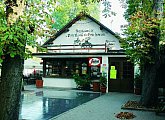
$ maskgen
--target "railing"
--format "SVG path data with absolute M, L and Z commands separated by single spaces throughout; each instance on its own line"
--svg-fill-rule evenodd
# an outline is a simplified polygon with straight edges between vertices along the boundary
M 91 44 L 83 46 L 81 45 L 48 45 L 44 47 L 47 47 L 48 52 L 62 53 L 65 52 L 63 53 L 68 52 L 107 52 L 107 48 L 106 44 Z

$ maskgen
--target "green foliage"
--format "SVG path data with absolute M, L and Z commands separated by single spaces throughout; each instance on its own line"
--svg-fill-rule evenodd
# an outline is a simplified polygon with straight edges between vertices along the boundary
M 130 17 L 131 16 L 135 13 L 139 11 L 145 11 L 146 13 L 150 13 L 152 10 L 153 4 L 153 0 L 152 1 L 144 0 L 125 0 L 126 4 L 127 4 L 127 8 L 125 14 L 124 15 L 126 19 L 129 19 Z
M 154 2 L 152 1 L 148 2 L 148 1 L 137 0 L 133 1 L 131 0 L 127 0 L 128 4 L 129 3 L 126 16 L 129 23 L 129 24 L 125 30 L 126 38 L 122 40 L 122 44 L 125 49 L 127 54 L 134 63 L 140 63 L 142 64 L 146 62 L 154 63 L 158 57 L 159 56 L 156 57 L 152 54 L 157 52 L 158 53 L 159 52 L 157 47 L 159 43 L 161 40 L 160 38 L 165 39 L 161 37 L 164 33 L 164 25 L 162 25 L 162 23 L 164 20 L 164 18 L 159 17 L 155 17 L 155 14 L 159 14 L 158 10 L 156 13 L 153 9 L 154 7 Z
M 38 47 L 38 43 L 36 41 L 37 37 L 40 36 L 44 36 L 45 32 L 46 32 L 45 29 L 50 27 L 51 22 L 51 18 L 50 14 L 54 9 L 55 1 L 49 0 L 45 1 L 45 2 L 41 0 L 27 0 L 26 3 L 26 8 L 22 8 L 24 9 L 24 14 L 20 16 L 19 17 L 13 24 L 8 24 L 8 16 L 6 15 L 8 11 L 5 11 L 8 9 L 3 9 L 7 7 L 6 6 L 5 1 L 0 1 L 0 56 L 6 55 L 10 54 L 11 57 L 14 57 L 15 55 L 19 55 L 24 58 L 27 59 L 25 58 L 31 57 L 31 52 L 27 47 L 24 52 L 25 45 L 26 46 Z M 0 57 L 0 62 L 4 61 Z
M 0 42 L 1 50 L 0 55 L 5 55 L 10 54 L 11 57 L 14 57 L 16 55 L 22 55 L 20 56 L 25 57 L 26 55 L 24 51 L 22 49 L 25 45 L 26 39 L 29 39 L 26 41 L 32 41 L 34 38 L 29 34 L 27 29 L 29 28 L 26 28 L 26 23 L 23 23 L 23 22 L 19 20 L 20 21 L 18 21 L 12 25 L 8 26 L 6 23 L 6 25 L 4 24 L 1 26 L 0 27 L 1 28 L 0 33 L 1 31 L 0 38 Z
M 139 11 L 132 16 L 131 15 L 130 22 L 131 24 L 128 26 L 126 31 L 125 32 L 127 36 L 126 39 L 123 40 L 123 47 L 127 49 L 126 50 L 127 53 L 135 63 L 141 62 L 140 61 L 140 60 L 145 62 L 146 61 L 151 61 L 153 60 L 149 53 L 154 50 L 154 47 L 152 43 L 152 38 L 156 36 L 156 34 L 154 34 L 155 29 L 159 29 L 159 22 L 161 22 L 157 19 L 152 17 L 149 17 L 148 15 L 141 11 Z
M 73 76 L 75 83 L 76 81 L 77 87 L 78 88 L 82 88 L 90 86 L 91 82 L 89 75 L 85 74 L 87 75 L 79 76 L 79 74 L 74 74 Z
M 55 11 L 52 14 L 53 19 L 52 26 L 55 30 L 59 30 L 60 29 L 65 25 L 72 19 L 76 17 L 80 12 L 84 12 L 89 14 L 93 16 L 98 19 L 99 15 L 99 4 L 96 2 L 92 2 L 92 0 L 86 0 L 88 1 L 84 0 L 59 0 Z
M 116 15 L 116 13 L 112 11 L 111 10 L 111 2 L 109 1 L 105 1 L 107 0 L 103 1 L 102 3 L 104 7 L 103 12 L 102 10 L 103 15 L 105 18 L 110 17 L 112 16 L 110 15 Z
M 106 87 L 107 85 L 107 78 L 104 76 L 100 76 L 100 85 Z

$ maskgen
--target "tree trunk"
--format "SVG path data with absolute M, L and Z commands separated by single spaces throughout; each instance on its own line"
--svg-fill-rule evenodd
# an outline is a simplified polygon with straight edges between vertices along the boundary
M 156 105 L 158 96 L 158 84 L 156 76 L 157 76 L 157 68 L 158 66 L 156 64 L 152 65 L 154 64 L 149 64 L 145 66 L 143 73 L 143 81 L 142 92 L 141 99 L 140 101 L 142 105 L 148 107 Z
M 142 92 L 141 101 L 140 99 L 141 104 L 147 107 L 153 106 L 157 104 L 158 94 L 158 81 L 157 77 L 158 73 L 158 68 L 159 70 L 160 66 L 162 63 L 160 59 L 160 52 L 159 48 L 160 34 L 160 30 L 156 28 L 154 29 L 154 36 L 151 37 L 151 45 L 153 45 L 154 49 L 151 48 L 149 53 L 154 63 L 155 64 L 151 63 L 148 62 L 144 63 L 143 70 L 143 83 Z M 160 13 L 162 13 L 163 0 L 154 0 L 153 9 L 153 17 L 158 18 L 162 17 L 161 14 L 157 14 Z
M 21 90 L 23 74 L 23 60 L 20 55 L 17 55 L 13 58 L 11 58 L 9 54 L 11 52 L 6 48 L 10 47 L 10 44 L 9 46 L 5 46 L 6 49 L 4 49 L 4 55 L 5 53 L 7 54 L 3 56 L 5 57 L 2 63 L 1 77 L 0 84 L 0 120 L 18 120 L 19 118 L 19 112 L 20 102 Z M 7 0 L 5 1 L 6 7 L 6 15 L 7 23 L 9 27 L 14 23 L 15 23 L 19 16 L 23 15 L 23 12 L 25 8 L 25 0 Z M 25 46 L 21 47 L 19 48 L 23 51 L 25 51 Z M 12 46 L 12 47 L 16 47 L 14 46 Z M 16 49 L 18 49 L 17 46 Z M 25 41 L 26 43 L 26 40 Z
M 2 69 L 0 85 L 0 105 L 0 120 L 18 120 L 19 116 L 19 109 L 20 103 L 21 89 L 23 73 L 23 59 L 22 59 L 18 56 L 12 58 L 8 55 L 6 55 L 4 60 L 2 64 Z

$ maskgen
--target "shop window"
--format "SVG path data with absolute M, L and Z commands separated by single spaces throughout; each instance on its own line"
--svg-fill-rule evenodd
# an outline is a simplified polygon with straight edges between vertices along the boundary
M 100 76 L 100 65 L 99 67 L 97 66 L 91 66 L 91 78 L 99 78 Z
M 62 71 L 62 67 L 61 62 L 57 61 L 48 61 L 50 62 L 46 62 L 46 76 L 50 76 L 55 77 L 61 76 L 62 72 L 61 69 Z
M 80 66 L 82 66 L 80 61 L 74 60 L 65 60 L 60 59 L 56 60 L 50 60 L 46 62 L 46 76 L 49 77 L 58 77 L 71 78 L 73 75 L 74 74 L 72 73 L 82 74 L 81 71 L 82 73 L 82 68 L 83 69 L 83 73 L 87 73 L 87 68 L 85 68 L 85 65 L 83 68 Z
M 86 63 L 82 63 L 82 73 L 80 74 L 84 75 L 87 74 L 87 64 Z
M 72 77 L 74 72 L 74 67 L 75 69 L 74 65 L 74 61 L 66 61 L 66 65 L 64 69 L 64 73 L 63 76 L 68 77 Z

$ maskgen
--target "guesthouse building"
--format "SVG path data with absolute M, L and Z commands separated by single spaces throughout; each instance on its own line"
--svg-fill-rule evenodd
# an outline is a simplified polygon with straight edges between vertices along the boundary
M 47 49 L 47 52 L 41 53 L 34 53 L 33 55 L 37 57 L 42 58 L 43 62 L 43 87 L 55 87 L 72 88 L 76 88 L 76 84 L 73 78 L 73 73 L 76 73 L 80 75 L 87 74 L 90 76 L 91 80 L 95 80 L 99 79 L 101 74 L 107 77 L 108 87 L 107 91 L 126 92 L 133 92 L 133 88 L 134 70 L 133 64 L 127 61 L 125 52 L 121 46 L 119 37 L 112 31 L 108 28 L 95 19 L 89 15 L 85 14 L 80 14 L 66 25 L 53 36 L 42 45 Z M 111 72 L 113 68 L 116 72 Z

